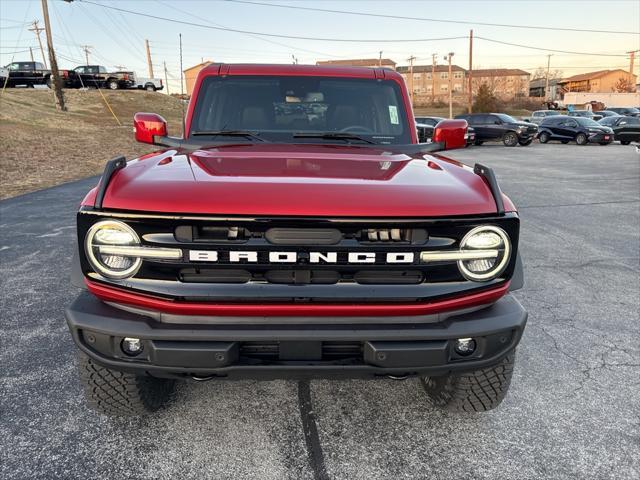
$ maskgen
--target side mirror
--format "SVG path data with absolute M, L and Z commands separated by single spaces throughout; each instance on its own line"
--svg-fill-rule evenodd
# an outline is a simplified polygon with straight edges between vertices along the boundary
M 466 147 L 466 140 L 465 136 L 468 125 L 467 120 L 457 119 L 455 120 L 443 120 L 436 125 L 433 137 L 433 142 L 444 144 L 444 149 L 448 150 Z
M 137 142 L 155 145 L 161 143 L 154 137 L 165 137 L 168 135 L 167 130 L 167 123 L 165 119 L 159 115 L 152 113 L 136 113 L 134 116 L 134 130 L 135 138 Z

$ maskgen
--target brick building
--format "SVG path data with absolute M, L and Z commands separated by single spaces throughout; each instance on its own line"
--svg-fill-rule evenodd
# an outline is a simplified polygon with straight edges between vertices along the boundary
M 511 98 L 529 95 L 530 81 L 531 74 L 523 70 L 517 69 L 480 69 L 472 71 L 472 86 L 474 95 L 476 94 L 480 86 L 484 84 L 489 86 L 489 87 L 495 95 L 504 98 Z
M 412 75 L 409 66 L 398 66 L 397 70 L 404 78 L 408 88 L 413 91 L 414 101 L 429 100 L 433 94 L 434 98 L 438 100 L 442 100 L 449 97 L 449 69 L 448 65 L 436 65 L 435 68 L 431 65 L 414 65 Z M 451 65 L 452 75 L 451 84 L 454 97 L 463 96 L 466 89 L 465 87 L 466 71 L 458 65 Z
M 324 66 L 322 65 L 341 66 L 349 66 L 366 67 L 375 68 L 379 67 L 388 68 L 394 70 L 396 69 L 396 62 L 387 58 L 378 59 L 380 58 L 370 58 L 368 59 L 353 59 L 337 60 L 317 61 L 315 65 Z

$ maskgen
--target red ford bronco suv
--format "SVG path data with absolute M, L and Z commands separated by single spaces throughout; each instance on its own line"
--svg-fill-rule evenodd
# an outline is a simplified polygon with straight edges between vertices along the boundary
M 430 144 L 418 144 L 415 123 L 407 90 L 400 74 L 384 69 L 282 65 L 213 64 L 200 72 L 188 107 L 183 138 L 169 137 L 165 120 L 155 114 L 139 113 L 134 118 L 136 140 L 164 148 L 128 162 L 122 157 L 109 161 L 98 184 L 85 198 L 77 215 L 78 245 L 72 269 L 74 284 L 85 289 L 66 311 L 68 325 L 79 352 L 79 371 L 89 405 L 109 415 L 135 415 L 159 409 L 170 396 L 176 379 L 215 380 L 240 378 L 359 377 L 419 378 L 431 404 L 454 410 L 483 411 L 496 407 L 507 394 L 516 352 L 528 315 L 510 292 L 523 286 L 522 265 L 518 253 L 519 219 L 514 205 L 501 192 L 491 169 L 481 165 L 469 167 L 434 153 L 439 150 L 465 147 L 466 120 L 439 122 Z

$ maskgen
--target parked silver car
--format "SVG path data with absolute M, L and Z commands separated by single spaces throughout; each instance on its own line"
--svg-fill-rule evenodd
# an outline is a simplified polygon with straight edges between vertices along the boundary
M 533 112 L 530 118 L 524 120 L 540 125 L 544 119 L 548 117 L 553 116 L 561 115 L 561 112 L 554 110 L 539 110 Z

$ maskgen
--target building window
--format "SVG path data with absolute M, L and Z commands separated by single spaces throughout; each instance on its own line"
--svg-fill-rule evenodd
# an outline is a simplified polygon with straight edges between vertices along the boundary
M 440 74 L 440 78 L 443 79 L 448 79 L 448 72 L 441 72 Z
M 514 79 L 513 77 L 508 77 L 507 80 L 508 83 L 513 83 Z
M 416 80 L 420 80 L 422 74 L 420 73 L 413 73 L 413 79 Z
M 458 79 L 464 78 L 463 77 L 463 72 L 459 71 L 457 71 L 453 73 L 453 78 Z
M 456 92 L 461 92 L 463 91 L 462 86 L 461 84 L 454 84 L 453 91 Z
M 440 85 L 440 91 L 445 92 L 449 91 L 448 90 L 448 85 L 446 84 L 442 84 L 444 85 Z
M 426 90 L 429 94 L 430 93 L 433 91 L 432 85 L 427 85 Z
M 426 76 L 427 79 L 430 80 L 432 79 L 432 73 L 427 73 Z

